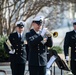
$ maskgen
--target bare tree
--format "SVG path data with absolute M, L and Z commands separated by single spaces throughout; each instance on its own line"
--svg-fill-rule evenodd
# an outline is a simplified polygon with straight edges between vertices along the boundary
M 73 2 L 76 0 L 71 1 L 73 0 L 0 0 L 0 6 L 1 4 L 0 8 L 1 12 L 0 13 L 0 25 L 1 23 L 0 28 L 0 35 L 4 34 L 3 33 L 2 31 L 4 30 L 7 34 L 7 36 L 10 32 L 14 31 L 15 25 L 16 22 L 20 20 L 26 21 L 28 18 L 37 14 L 38 14 L 38 13 L 43 7 L 47 6 L 48 7 L 52 7 L 53 5 L 53 11 L 49 13 L 47 17 L 50 16 L 49 20 L 50 18 L 51 22 L 52 20 L 54 24 L 53 25 L 54 25 L 57 24 L 58 20 L 59 22 L 62 17 L 57 18 L 59 17 L 57 15 L 61 14 L 62 13 L 64 12 L 62 11 L 68 10 L 69 7 L 68 6 L 69 2 Z M 51 26 L 53 29 L 52 25 L 52 24 L 49 23 L 48 25 L 51 25 Z M 66 10 L 65 8 L 66 6 Z
M 2 23 L 3 11 L 1 10 L 3 6 L 3 0 L 0 0 L 0 6 L 1 4 L 0 8 L 1 12 L 0 10 L 0 33 L 2 36 L 2 27 L 3 29 Z

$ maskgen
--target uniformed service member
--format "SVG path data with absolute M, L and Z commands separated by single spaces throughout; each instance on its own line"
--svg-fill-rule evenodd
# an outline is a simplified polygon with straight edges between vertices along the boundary
M 45 75 L 46 74 L 46 70 L 47 58 L 47 47 L 52 47 L 52 39 L 50 35 L 49 37 L 45 35 L 47 31 L 47 28 L 43 28 L 41 32 L 40 30 L 42 23 L 42 19 L 41 18 L 43 17 L 38 16 L 34 18 L 32 22 L 32 26 L 33 26 L 31 30 L 27 33 L 26 34 L 26 39 L 29 47 L 29 51 L 28 55 L 29 53 L 28 58 L 29 71 L 30 75 Z M 46 39 L 45 41 L 43 40 Z
M 66 33 L 65 39 L 64 42 L 64 49 L 65 57 L 66 61 L 69 61 L 69 50 L 68 52 L 70 46 L 71 52 L 70 54 L 72 55 L 70 55 L 71 57 L 71 63 L 70 61 L 71 65 L 70 63 L 71 67 L 71 69 L 73 74 L 76 75 L 76 69 L 75 71 L 76 65 L 76 20 L 74 20 L 73 23 L 74 30 Z
M 23 33 L 24 29 L 24 22 L 22 21 L 20 21 L 16 23 L 16 32 L 11 33 L 8 38 L 7 41 L 8 39 L 11 45 L 12 50 L 9 50 L 11 49 L 7 46 L 8 44 L 7 45 L 5 41 L 4 46 L 4 47 L 7 52 L 8 52 L 10 56 L 10 60 L 11 64 L 10 64 L 12 72 L 12 75 L 24 75 L 25 68 L 26 60 L 26 51 L 24 41 L 25 38 Z

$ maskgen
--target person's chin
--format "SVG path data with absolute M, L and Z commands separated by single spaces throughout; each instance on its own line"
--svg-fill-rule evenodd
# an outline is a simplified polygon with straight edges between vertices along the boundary
M 39 29 L 36 30 L 39 31 Z

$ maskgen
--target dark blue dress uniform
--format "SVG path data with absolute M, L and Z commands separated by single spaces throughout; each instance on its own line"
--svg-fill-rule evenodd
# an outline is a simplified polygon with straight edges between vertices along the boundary
M 26 39 L 29 47 L 29 55 L 28 55 L 29 71 L 30 71 L 30 75 L 37 75 L 36 72 L 39 72 L 39 74 L 38 75 L 45 75 L 45 72 L 46 72 L 45 70 L 46 70 L 46 64 L 47 64 L 47 47 L 51 47 L 52 46 L 52 38 L 51 37 L 48 37 L 47 42 L 44 44 L 41 43 L 42 40 L 43 40 L 43 37 L 41 35 L 37 34 L 33 29 L 30 30 L 30 32 L 26 33 Z M 45 69 L 43 70 L 43 69 Z M 40 71 L 40 72 L 39 72 Z
M 65 37 L 64 44 L 64 50 L 65 56 L 68 56 L 68 50 L 70 46 L 71 48 L 71 69 L 74 75 L 76 75 L 76 69 L 75 71 L 76 65 L 76 34 L 74 30 L 73 31 L 67 32 Z
M 10 54 L 10 59 L 12 72 L 12 75 L 24 75 L 25 68 L 26 58 L 26 51 L 24 41 L 24 39 L 18 37 L 18 33 L 16 32 L 12 33 L 11 33 L 8 39 L 9 39 L 12 45 L 15 50 L 15 53 L 14 54 Z M 5 43 L 4 45 L 5 49 L 8 53 L 9 51 L 9 49 Z

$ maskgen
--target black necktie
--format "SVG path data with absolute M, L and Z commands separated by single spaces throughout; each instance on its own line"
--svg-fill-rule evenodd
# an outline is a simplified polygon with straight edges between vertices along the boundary
M 21 39 L 21 34 L 19 34 L 19 39 Z

